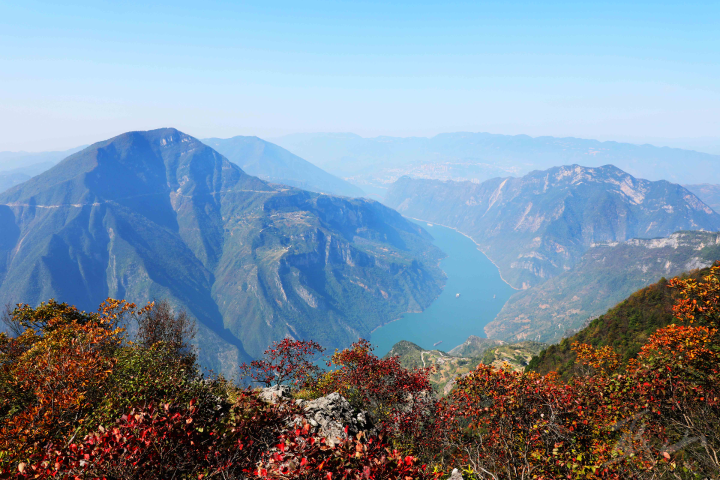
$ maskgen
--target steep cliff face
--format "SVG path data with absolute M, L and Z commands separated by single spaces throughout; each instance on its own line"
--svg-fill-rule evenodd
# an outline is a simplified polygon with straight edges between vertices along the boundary
M 573 267 L 593 244 L 627 240 L 636 237 L 648 238 L 666 236 L 678 230 L 720 230 L 720 216 L 682 186 L 663 181 L 653 182 L 636 178 L 610 165 L 594 169 L 573 165 L 533 172 L 521 178 L 497 178 L 478 184 L 467 182 L 446 182 L 413 179 L 405 177 L 393 184 L 386 197 L 386 203 L 405 215 L 453 227 L 471 236 L 499 267 L 503 276 L 513 287 L 526 289 Z
M 171 128 L 146 132 L 131 132 L 91 146 L 67 158 L 54 168 L 0 195 L 0 301 L 34 304 L 53 297 L 92 310 L 107 296 L 138 302 L 166 298 L 179 307 L 185 307 L 198 321 L 202 363 L 230 374 L 240 361 L 259 355 L 271 341 L 288 336 L 317 339 L 330 348 L 342 346 L 409 309 L 424 308 L 439 294 L 443 276 L 437 265 L 441 252 L 433 247 L 428 233 L 377 202 L 328 196 L 271 184 L 249 175 L 200 141 Z
M 720 185 L 703 183 L 704 184 L 696 184 L 682 185 L 687 189 L 697 196 L 702 201 L 716 211 L 720 211 Z
M 689 231 L 676 233 L 661 239 L 632 239 L 627 242 L 595 245 L 588 250 L 574 268 L 531 289 L 516 293 L 510 298 L 496 318 L 484 328 L 488 336 L 509 341 L 532 340 L 547 342 L 559 341 L 564 335 L 581 328 L 590 320 L 603 314 L 634 292 L 655 282 L 663 277 L 670 278 L 684 272 L 709 266 L 720 257 L 720 233 L 698 232 Z

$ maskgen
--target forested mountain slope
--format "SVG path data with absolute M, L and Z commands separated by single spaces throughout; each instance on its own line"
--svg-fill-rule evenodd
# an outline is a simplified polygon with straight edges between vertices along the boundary
M 551 345 L 532 359 L 527 369 L 543 374 L 556 370 L 565 379 L 577 372 L 575 362 L 576 356 L 571 347 L 574 342 L 587 344 L 597 347 L 610 346 L 620 355 L 622 362 L 634 358 L 653 332 L 676 321 L 673 316 L 672 309 L 678 297 L 678 291 L 668 287 L 668 279 L 662 278 L 660 281 L 635 292 L 622 301 L 575 334 L 562 340 L 559 344 Z M 709 273 L 709 267 L 680 275 L 698 280 Z
M 52 169 L 0 195 L 0 302 L 34 304 L 52 298 L 92 310 L 106 297 L 122 298 L 138 303 L 158 298 L 187 309 L 198 321 L 202 364 L 230 374 L 240 361 L 258 355 L 273 341 L 284 337 L 311 338 L 331 347 L 346 345 L 402 313 L 424 309 L 439 293 L 444 278 L 437 265 L 442 253 L 431 244 L 431 235 L 378 202 L 335 197 L 270 184 L 247 174 L 202 142 L 171 128 L 144 132 L 131 132 L 91 146 L 71 156 Z

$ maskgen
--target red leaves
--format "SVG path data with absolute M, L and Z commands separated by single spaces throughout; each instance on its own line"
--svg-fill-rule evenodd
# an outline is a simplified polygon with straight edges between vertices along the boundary
M 319 394 L 338 392 L 356 406 L 368 411 L 373 415 L 374 419 L 384 422 L 386 426 L 403 422 L 407 423 L 423 404 L 422 397 L 427 398 L 431 388 L 429 380 L 430 368 L 412 370 L 408 370 L 401 366 L 399 358 L 395 356 L 381 359 L 372 354 L 372 347 L 367 340 L 361 339 L 348 349 L 336 352 L 328 363 L 329 367 L 335 368 L 323 376 L 317 388 Z
M 198 475 L 213 476 L 221 472 L 249 472 L 255 468 L 255 464 L 274 443 L 258 442 L 264 436 L 269 440 L 275 440 L 290 416 L 295 415 L 291 409 L 268 405 L 256 398 L 256 394 L 242 393 L 232 413 L 233 420 L 228 423 L 214 420 L 199 426 L 195 420 L 200 413 L 197 406 L 176 407 L 165 405 L 160 410 L 150 407 L 123 415 L 112 429 L 101 428 L 78 443 L 73 443 L 64 449 L 57 449 L 51 445 L 41 454 L 34 455 L 31 460 L 32 478 L 47 478 L 59 475 L 64 476 L 131 478 L 153 478 L 190 477 Z
M 320 439 L 303 428 L 292 430 L 283 435 L 285 448 L 266 453 L 260 467 L 254 471 L 261 479 L 276 479 L 280 478 L 314 480 L 318 478 L 335 479 L 354 479 L 400 480 L 431 477 L 423 467 L 416 466 L 414 457 L 401 455 L 397 450 L 392 450 L 378 438 L 365 439 L 362 435 L 341 441 L 331 446 L 327 445 Z
M 15 411 L 14 415 L 0 417 L 0 451 L 4 452 L 6 458 L 24 458 L 32 453 L 38 445 L 59 437 L 76 427 L 75 422 L 87 414 L 105 381 L 112 372 L 116 361 L 113 353 L 122 340 L 123 329 L 117 328 L 117 319 L 128 312 L 134 312 L 134 305 L 110 300 L 103 304 L 101 314 L 87 314 L 65 304 L 57 304 L 54 300 L 35 309 L 22 304 L 12 313 L 12 320 L 16 325 L 26 328 L 13 340 L 0 334 L 0 375 L 3 391 L 0 397 L 0 411 L 6 410 Z
M 240 366 L 241 375 L 249 377 L 254 381 L 267 386 L 290 383 L 297 388 L 313 383 L 317 378 L 320 372 L 319 368 L 311 362 L 312 358 L 324 352 L 324 348 L 314 341 L 304 341 L 285 338 L 280 343 L 276 342 L 264 352 L 264 358 L 260 360 L 254 360 L 248 365 L 244 363 Z
M 383 435 L 372 439 L 361 435 L 338 442 L 326 441 L 309 423 L 297 424 L 299 408 L 294 402 L 263 403 L 254 392 L 242 391 L 224 383 L 221 389 L 209 390 L 195 377 L 168 374 L 150 355 L 124 377 L 135 387 L 173 392 L 167 396 L 134 396 L 103 418 L 119 418 L 94 430 L 85 421 L 118 376 L 122 358 L 114 352 L 121 336 L 112 319 L 129 311 L 120 303 L 109 303 L 101 313 L 84 316 L 66 306 L 44 307 L 37 311 L 23 307 L 18 316 L 33 326 L 16 339 L 0 336 L 0 477 L 65 478 L 206 478 L 217 476 L 271 479 L 414 479 L 431 477 L 417 459 L 436 465 L 466 466 L 502 478 L 637 478 L 650 471 L 659 477 L 680 465 L 694 475 L 715 478 L 720 466 L 703 452 L 720 448 L 717 426 L 720 422 L 720 337 L 717 320 L 720 316 L 720 266 L 706 282 L 677 281 L 672 285 L 684 291 L 676 310 L 690 325 L 671 325 L 652 334 L 636 359 L 623 364 L 609 347 L 574 346 L 579 362 L 589 367 L 587 375 L 563 384 L 557 375 L 523 374 L 482 365 L 458 383 L 448 398 L 438 401 L 431 394 L 428 369 L 404 370 L 397 357 L 378 359 L 365 339 L 335 353 L 328 365 L 334 368 L 322 376 L 310 360 L 323 349 L 316 343 L 286 339 L 268 349 L 265 358 L 243 366 L 246 373 L 260 383 L 289 383 L 322 394 L 338 391 L 357 407 L 370 412 Z M 238 400 L 231 406 L 227 397 Z

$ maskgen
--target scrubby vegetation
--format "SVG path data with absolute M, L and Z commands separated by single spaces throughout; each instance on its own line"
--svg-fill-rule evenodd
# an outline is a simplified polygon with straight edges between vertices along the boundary
M 316 398 L 337 391 L 372 418 L 373 431 L 330 442 L 303 415 L 302 403 L 280 397 L 274 404 L 263 400 L 258 390 L 201 372 L 189 343 L 193 330 L 188 318 L 163 304 L 140 307 L 109 299 L 93 314 L 51 301 L 36 308 L 20 305 L 6 316 L 10 334 L 0 334 L 0 476 L 19 478 L 131 478 L 406 479 L 447 478 L 454 467 L 462 470 L 465 479 L 648 478 L 718 478 L 720 474 L 720 265 L 703 275 L 672 280 L 662 287 L 672 291 L 672 323 L 647 334 L 646 340 L 631 359 L 611 347 L 576 342 L 570 346 L 577 366 L 566 380 L 553 372 L 543 375 L 480 363 L 444 397 L 433 396 L 429 368 L 404 368 L 397 357 L 378 358 L 364 339 L 330 357 L 327 371 L 315 368 L 320 346 L 310 341 L 287 339 L 268 348 L 263 358 L 242 367 L 248 381 L 286 385 L 297 398 Z M 135 321 L 139 334 L 129 339 L 125 326 Z
M 521 371 L 525 370 L 530 360 L 540 352 L 546 345 L 538 342 L 525 341 L 510 344 L 500 341 L 470 336 L 466 342 L 446 353 L 439 350 L 426 350 L 411 342 L 403 340 L 395 344 L 385 357 L 398 356 L 401 365 L 407 369 L 428 368 L 430 372 L 429 381 L 436 394 L 442 396 L 450 392 L 457 378 L 468 374 L 481 363 Z
M 669 287 L 669 282 L 663 277 L 659 282 L 637 291 L 603 315 L 595 319 L 577 333 L 542 351 L 529 362 L 528 369 L 544 375 L 555 370 L 564 380 L 579 372 L 575 353 L 572 348 L 573 343 L 585 343 L 597 347 L 611 346 L 625 362 L 636 356 L 652 334 L 658 329 L 671 324 L 675 320 L 673 308 L 681 293 L 676 289 Z M 709 273 L 710 268 L 692 272 L 684 277 L 698 280 Z

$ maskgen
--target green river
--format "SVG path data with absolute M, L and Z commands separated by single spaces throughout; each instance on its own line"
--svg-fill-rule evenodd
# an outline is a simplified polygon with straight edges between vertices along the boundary
M 446 285 L 440 296 L 424 312 L 405 314 L 398 320 L 378 328 L 372 334 L 370 340 L 376 346 L 375 355 L 384 356 L 396 342 L 407 339 L 425 349 L 436 349 L 447 351 L 463 342 L 471 335 L 485 337 L 484 326 L 493 320 L 507 300 L 515 291 L 501 279 L 498 269 L 477 247 L 471 239 L 452 229 L 417 221 L 434 237 L 434 244 L 448 255 L 440 264 L 447 277 Z

